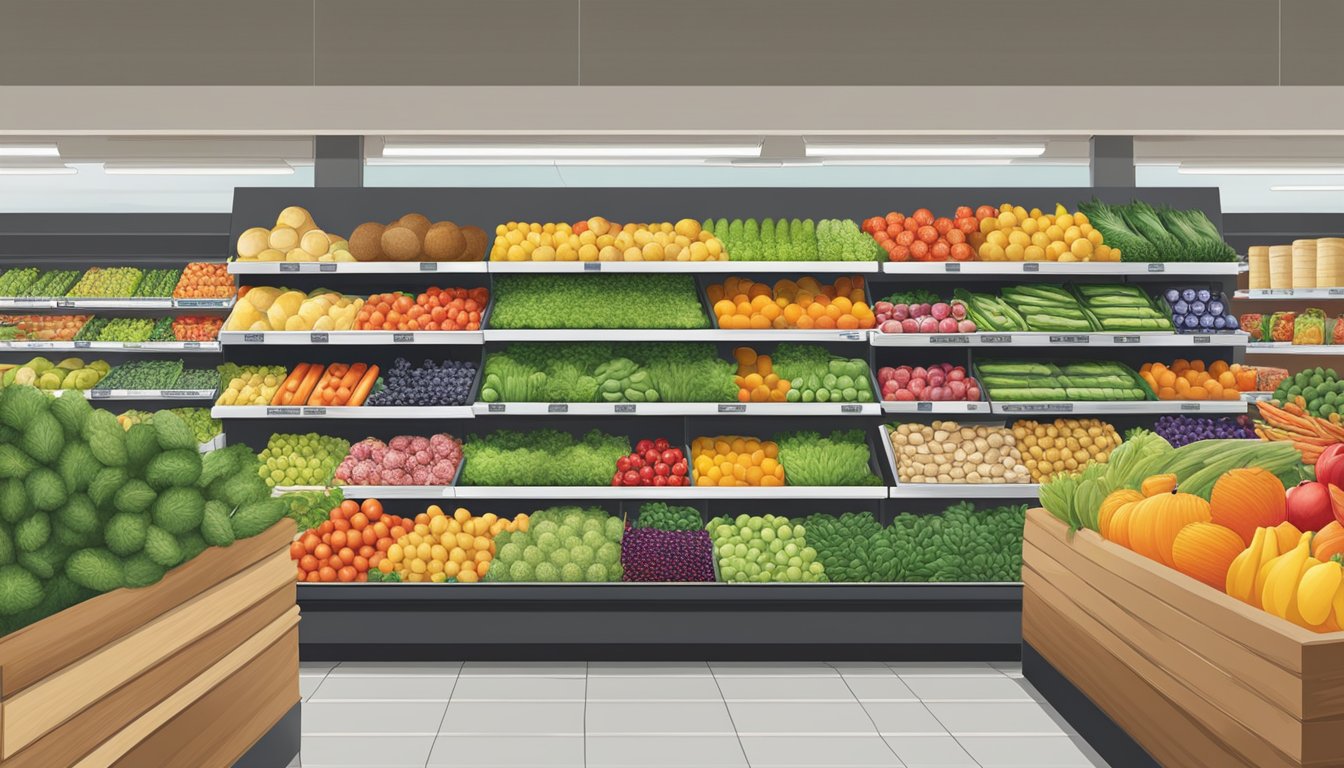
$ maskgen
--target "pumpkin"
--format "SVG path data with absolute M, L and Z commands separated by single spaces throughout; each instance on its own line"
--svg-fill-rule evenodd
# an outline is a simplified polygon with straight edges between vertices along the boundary
M 1312 540 L 1312 553 L 1315 558 L 1323 562 L 1328 562 L 1336 554 L 1344 554 L 1344 528 L 1337 520 L 1328 524 L 1315 534 Z
M 1231 470 L 1225 473 L 1215 482 L 1210 497 L 1210 512 L 1214 523 L 1233 530 L 1242 538 L 1244 546 L 1249 546 L 1257 527 L 1275 527 L 1286 520 L 1286 498 L 1283 483 L 1272 473 L 1258 466 Z
M 1119 509 L 1126 504 L 1141 501 L 1145 498 L 1140 492 L 1128 489 L 1120 489 L 1111 493 L 1105 497 L 1099 509 L 1098 522 L 1098 530 L 1104 538 L 1111 539 L 1109 528 L 1111 522 Z
M 1127 548 L 1131 547 L 1129 535 L 1130 527 L 1129 521 L 1134 510 L 1143 500 L 1126 502 L 1116 510 L 1111 519 L 1108 532 L 1105 536 L 1108 540 Z
M 1276 535 L 1279 552 L 1287 552 L 1296 547 L 1300 540 L 1303 532 L 1291 523 L 1285 520 L 1271 529 Z
M 1225 588 L 1228 570 L 1231 564 L 1245 549 L 1239 534 L 1229 528 L 1213 523 L 1196 522 L 1185 526 L 1177 534 L 1172 544 L 1172 558 L 1175 569 L 1220 591 Z
M 1141 483 L 1140 491 L 1144 497 L 1149 497 L 1173 492 L 1177 486 L 1177 476 L 1174 474 L 1162 474 L 1150 476 Z
M 1174 487 L 1170 492 L 1149 497 L 1138 503 L 1128 516 L 1129 548 L 1140 554 L 1173 568 L 1172 547 L 1176 536 L 1182 528 L 1192 523 L 1210 521 L 1208 502 L 1197 496 L 1180 492 Z

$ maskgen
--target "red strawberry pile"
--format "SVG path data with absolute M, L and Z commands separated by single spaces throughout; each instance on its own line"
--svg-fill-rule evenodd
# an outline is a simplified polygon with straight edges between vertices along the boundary
M 611 486 L 674 486 L 691 485 L 688 467 L 683 450 L 679 447 L 673 447 L 664 437 L 656 440 L 642 440 L 638 442 L 633 452 L 627 456 L 619 458 L 616 463 L 616 471 L 611 482 Z

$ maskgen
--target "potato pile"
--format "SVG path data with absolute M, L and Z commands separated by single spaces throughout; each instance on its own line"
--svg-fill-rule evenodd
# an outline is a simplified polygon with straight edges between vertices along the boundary
M 1107 462 L 1111 451 L 1121 444 L 1121 437 L 1112 425 L 1097 419 L 1061 419 L 1042 424 L 1032 420 L 1019 420 L 1012 426 L 1012 433 L 1025 459 L 1025 463 L 1034 482 L 1041 482 L 1059 472 L 1084 468 L 1090 461 Z
M 484 259 L 488 241 L 488 235 L 478 227 L 471 226 L 461 227 L 450 221 L 433 222 L 420 213 L 409 213 L 385 226 L 377 222 L 367 222 L 358 226 L 351 235 L 349 249 L 355 260 L 363 262 L 382 261 L 479 261 Z
M 891 431 L 891 441 L 900 483 L 1029 483 L 1030 476 L 1019 452 L 1013 432 L 1003 427 L 981 425 L 964 426 L 952 421 L 933 421 L 930 425 L 907 423 L 901 424 Z
M 325 232 L 317 227 L 310 213 L 302 207 L 292 206 L 284 209 L 277 218 L 275 226 L 269 229 L 262 227 L 250 228 L 240 235 L 237 245 L 237 256 L 239 261 L 298 262 L 351 262 L 355 260 L 344 237 Z

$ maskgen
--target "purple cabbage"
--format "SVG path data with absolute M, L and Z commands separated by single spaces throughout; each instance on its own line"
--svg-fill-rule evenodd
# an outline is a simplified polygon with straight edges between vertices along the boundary
M 621 545 L 621 562 L 624 568 L 622 580 L 630 582 L 714 582 L 713 551 L 709 533 L 705 530 L 685 531 L 667 531 L 651 528 L 626 528 Z

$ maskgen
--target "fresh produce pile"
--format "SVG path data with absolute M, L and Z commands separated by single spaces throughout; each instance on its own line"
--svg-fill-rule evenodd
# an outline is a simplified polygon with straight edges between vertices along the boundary
M 356 261 L 479 261 L 484 260 L 488 237 L 484 231 L 474 226 L 459 226 L 451 221 L 434 222 L 419 213 L 410 213 L 385 226 L 377 222 L 366 222 L 355 229 L 350 238 L 349 249 Z
M 81 298 L 132 297 L 142 277 L 142 270 L 132 267 L 93 267 L 88 269 L 70 289 L 66 295 L 70 297 Z
M 332 509 L 341 505 L 345 498 L 340 488 L 324 488 L 311 490 L 287 491 L 280 496 L 287 506 L 286 516 L 294 520 L 301 531 L 317 528 L 329 519 L 329 514 Z
M 762 583 L 775 582 L 825 582 L 825 568 L 817 558 L 817 551 L 808 545 L 805 525 L 792 523 L 787 517 L 771 515 L 755 516 L 740 514 L 736 518 L 716 517 L 705 527 L 710 533 L 722 580 L 729 583 L 748 582 Z
M 899 483 L 1030 483 L 1031 479 L 1012 430 L 1002 427 L 984 425 L 964 426 L 952 421 L 935 420 L 930 425 L 906 423 L 890 426 L 890 437 Z
M 1266 441 L 1289 443 L 1300 452 L 1305 461 L 1313 462 L 1330 446 L 1344 441 L 1344 429 L 1339 413 L 1334 413 L 1327 417 L 1315 417 L 1306 412 L 1304 399 L 1299 396 L 1290 401 L 1283 403 L 1281 407 L 1265 401 L 1258 401 L 1256 405 L 1263 421 L 1255 426 L 1256 435 Z
M 165 268 L 163 269 L 150 269 L 143 272 L 138 283 L 131 295 L 132 297 L 153 298 L 170 298 L 181 276 L 181 270 L 174 268 Z
M 42 273 L 15 294 L 16 297 L 40 298 L 63 297 L 77 281 L 80 275 L 79 270 L 50 270 Z
M 8 387 L 13 384 L 32 386 L 46 391 L 65 390 L 88 390 L 98 384 L 111 368 L 105 361 L 97 360 L 87 363 L 79 357 L 66 358 L 56 363 L 40 356 L 20 365 L 0 363 L 0 387 Z
M 705 530 L 671 531 L 652 528 L 627 529 L 621 541 L 622 580 L 628 582 L 715 582 L 713 549 L 709 533 Z
M 273 287 L 255 287 L 243 289 L 224 326 L 227 331 L 336 331 L 353 329 L 357 315 L 364 304 L 364 299 L 344 296 L 336 291 L 320 290 L 307 294 L 297 291 Z
M 832 355 L 822 346 L 784 343 L 777 346 L 773 359 L 766 358 L 771 364 L 773 371 L 789 382 L 785 398 L 786 402 L 874 402 L 875 396 L 872 387 L 870 370 L 867 361 L 861 358 L 848 358 Z M 758 369 L 761 358 L 757 357 Z
M 635 329 L 654 328 L 694 329 L 710 327 L 699 300 L 694 280 L 691 276 L 658 274 L 534 275 L 499 275 L 495 280 L 496 294 L 491 319 L 492 327 L 500 329 L 547 328 L 614 328 Z
M 206 443 L 223 433 L 222 422 L 210 416 L 210 410 L 206 408 L 188 407 L 167 409 L 183 420 L 191 429 L 199 443 Z
M 976 212 L 980 231 L 971 235 L 969 241 L 982 261 L 1004 261 L 1113 262 L 1122 260 L 1118 244 L 1110 241 L 1109 236 L 1092 222 L 1081 204 L 1078 212 L 1072 213 L 1058 203 L 1053 216 L 1034 208 L 1028 211 L 1021 207 L 1004 203 L 997 214 L 990 206 L 980 206 Z
M 273 228 L 255 227 L 245 230 L 239 237 L 236 247 L 237 259 L 241 261 L 339 262 L 355 261 L 349 245 L 343 237 L 329 234 L 317 228 L 310 213 L 302 207 L 292 206 L 282 210 Z
M 490 260 L 501 261 L 713 261 L 729 259 L 722 240 L 692 219 L 683 219 L 676 222 L 615 224 L 599 216 L 571 225 L 567 223 L 529 223 L 511 222 L 498 226 L 490 255 Z
M 620 457 L 616 462 L 615 472 L 610 482 L 611 486 L 654 486 L 659 487 L 689 485 L 687 461 L 681 448 L 673 446 L 664 437 L 653 440 L 640 440 L 629 455 Z
M 268 487 L 285 486 L 325 486 L 330 484 L 335 470 L 350 449 L 348 441 L 337 437 L 323 436 L 313 433 L 301 434 L 289 434 L 277 433 L 270 436 L 265 449 L 258 454 L 261 465 L 257 471 Z
M 13 297 L 24 295 L 24 291 L 38 279 L 40 270 L 31 267 L 9 269 L 0 274 L 0 296 Z
M 1183 415 L 1166 415 L 1157 419 L 1152 430 L 1165 439 L 1174 447 L 1180 447 L 1196 441 L 1208 439 L 1257 439 L 1252 421 L 1248 415 L 1216 418 L 1187 416 Z
M 727 402 L 734 400 L 738 389 L 733 380 L 731 364 L 719 358 L 713 344 L 669 342 L 647 343 L 535 343 L 513 343 L 499 351 L 488 352 L 484 365 L 481 389 L 482 402 Z
M 1238 257 L 1234 249 L 1224 242 L 1221 235 L 1201 210 L 1178 211 L 1165 207 L 1157 209 L 1138 201 L 1125 205 L 1111 206 L 1095 201 L 1078 205 L 1092 223 L 1105 239 L 1105 243 L 1123 252 L 1122 260 L 1130 262 L 1219 262 L 1236 261 Z
M 705 529 L 700 512 L 692 507 L 671 505 L 661 502 L 648 502 L 640 506 L 635 528 L 652 528 L 664 531 L 697 531 Z
M 1108 284 L 1104 285 L 1074 285 L 1073 289 L 1087 312 L 1100 331 L 1115 332 L 1174 331 L 1174 322 L 1165 311 L 1159 308 L 1155 301 L 1138 286 L 1130 284 Z
M 78 335 L 92 318 L 85 315 L 0 315 L 0 338 L 16 340 L 49 341 L 66 341 L 83 338 Z
M 96 317 L 81 330 L 80 340 L 111 342 L 144 342 L 150 340 L 155 330 L 155 321 L 148 318 L 100 318 Z
M 1076 471 L 1094 461 L 1103 464 L 1107 462 L 1111 451 L 1121 444 L 1121 437 L 1112 425 L 1097 419 L 1085 419 L 1061 418 L 1045 424 L 1030 420 L 1020 420 L 1012 425 L 1012 432 L 1033 482 L 1039 482 L 1059 472 Z
M 10 633 L 95 595 L 122 587 L 142 587 L 158 582 L 166 571 L 200 554 L 208 546 L 228 546 L 236 539 L 258 535 L 283 517 L 284 503 L 267 498 L 267 489 L 254 473 L 257 458 L 244 447 L 225 448 L 202 456 L 190 428 L 174 413 L 157 413 L 153 424 L 123 429 L 111 412 L 93 409 L 85 398 L 73 392 L 52 399 L 29 387 L 9 387 L 0 392 L 0 542 L 7 564 L 0 566 L 0 628 Z
M 976 322 L 968 317 L 966 304 L 959 300 L 944 303 L 936 293 L 922 288 L 896 293 L 874 304 L 876 328 L 883 333 L 975 333 L 978 329 Z
M 240 366 L 234 363 L 226 363 L 219 367 L 221 392 L 216 402 L 217 405 L 269 405 L 287 375 L 284 366 Z
M 216 369 L 195 369 L 185 368 L 174 382 L 172 389 L 179 390 L 204 391 L 214 394 L 219 382 L 219 375 Z
M 523 513 L 513 521 L 504 520 L 491 513 L 476 518 L 466 508 L 457 508 L 450 517 L 438 505 L 432 505 L 414 519 L 413 528 L 397 539 L 389 548 L 386 562 L 378 562 L 377 569 L 379 573 L 395 577 L 389 580 L 405 582 L 458 583 L 477 583 L 489 574 L 496 551 L 495 537 L 507 532 L 527 532 L 530 518 Z
M 500 430 L 484 436 L 471 435 L 463 447 L 465 462 L 459 484 L 466 486 L 604 486 L 609 484 L 618 460 L 629 455 L 631 448 L 628 438 L 606 435 L 594 429 L 580 438 L 554 430 L 544 429 L 525 433 L 507 430 Z
M 1333 368 L 1318 367 L 1305 369 L 1287 378 L 1274 390 L 1273 400 L 1280 404 L 1294 402 L 1296 398 L 1301 397 L 1303 410 L 1310 416 L 1328 419 L 1334 414 L 1344 411 L 1344 384 Z
M 1253 391 L 1255 384 L 1254 371 L 1221 360 L 1215 361 L 1206 367 L 1202 360 L 1186 360 L 1182 358 L 1174 360 L 1170 367 L 1161 362 L 1147 363 L 1140 369 L 1139 375 L 1161 400 L 1239 400 L 1241 391 Z
M 178 299 L 204 298 L 209 299 L 228 299 L 234 297 L 238 291 L 233 278 L 227 271 L 227 265 L 223 263 L 193 262 L 187 264 L 172 292 L 172 297 Z
M 1111 362 L 1074 362 L 1059 366 L 1052 363 L 1030 362 L 997 361 L 979 363 L 977 367 L 980 382 L 993 401 L 1129 401 L 1150 399 L 1151 395 L 1134 372 L 1122 364 Z
M 739 436 L 720 436 L 716 437 L 697 437 L 692 442 L 692 478 L 696 486 L 747 487 L 776 487 L 785 485 L 785 470 L 779 459 L 780 446 L 774 442 Z
M 181 360 L 133 360 L 114 366 L 94 387 L 101 390 L 159 390 L 174 389 L 183 372 L 184 366 Z M 215 376 L 211 376 L 212 385 L 217 380 Z
M 853 220 L 826 219 L 814 224 L 813 220 L 785 219 L 774 220 L 768 218 L 758 223 L 755 219 L 706 220 L 701 227 L 722 240 L 729 257 L 735 261 L 876 261 L 880 254 L 870 239 L 865 237 Z
M 999 296 L 971 293 L 960 289 L 953 294 L 965 304 L 967 314 L 982 331 L 1024 331 L 1059 333 L 1172 331 L 1172 324 L 1165 311 L 1158 311 L 1151 298 L 1134 285 L 1095 285 L 1073 286 L 1071 290 L 1062 286 L 1042 283 L 1001 288 Z
M 890 261 L 970 261 L 976 255 L 968 240 L 969 235 L 978 232 L 979 224 L 970 208 L 964 206 L 957 209 L 955 220 L 945 217 L 935 217 L 929 209 L 920 208 L 908 217 L 899 212 L 890 212 L 884 217 L 874 217 L 864 220 L 862 227 L 887 254 Z
M 379 369 L 377 365 L 334 363 L 328 365 L 301 363 L 287 376 L 276 391 L 271 401 L 271 405 L 352 406 L 362 406 L 378 379 Z
M 824 568 L 826 581 L 856 583 L 894 581 L 897 565 L 890 538 L 870 512 L 848 512 L 838 515 L 819 511 L 802 519 L 809 543 L 817 552 L 817 560 Z
M 505 582 L 612 582 L 622 581 L 621 545 L 624 529 L 622 521 L 599 508 L 553 507 L 535 513 L 516 531 L 503 531 L 495 535 L 496 561 L 489 571 L 489 580 Z
M 297 581 L 304 582 L 366 582 L 370 571 L 378 568 L 395 541 L 406 534 L 409 522 L 395 515 L 385 514 L 379 500 L 367 499 L 361 503 L 351 500 L 343 500 L 330 509 L 322 522 L 302 534 L 291 544 L 290 555 L 297 565 Z
M 781 434 L 778 438 L 779 461 L 784 470 L 787 484 L 794 486 L 862 486 L 881 485 L 881 479 L 871 470 L 871 454 L 865 434 L 862 430 L 836 431 L 825 437 L 813 431 L 800 431 Z
M 707 285 L 706 294 L 721 328 L 730 329 L 808 328 L 849 330 L 876 327 L 876 317 L 866 302 L 863 277 L 857 275 L 839 278 L 832 284 L 822 285 L 814 277 L 803 277 L 796 281 L 782 279 L 772 286 L 743 278 L 730 277 L 724 283 Z
M 775 372 L 772 358 L 768 355 L 758 355 L 755 350 L 749 347 L 738 347 L 732 352 L 738 364 L 737 375 L 732 378 L 737 388 L 737 400 L 744 403 L 751 402 L 788 402 L 792 383 Z M 801 400 L 801 394 L 796 394 L 794 401 Z
M 413 367 L 407 359 L 398 357 L 381 378 L 383 388 L 368 397 L 366 404 L 370 406 L 453 406 L 468 405 L 474 401 L 473 388 L 476 376 L 476 364 L 471 361 L 446 360 L 440 364 L 427 359 L 419 366 Z
M 178 316 L 172 320 L 171 325 L 174 340 L 183 341 L 216 341 L 223 324 L 223 319 L 218 317 L 202 316 Z
M 450 486 L 462 461 L 463 444 L 450 434 L 439 433 L 428 437 L 403 435 L 394 437 L 386 444 L 376 438 L 367 438 L 349 446 L 349 452 L 335 469 L 334 480 L 340 484 L 350 486 L 382 485 L 397 486 Z
M 943 401 L 972 402 L 981 400 L 981 388 L 975 378 L 968 375 L 964 366 L 943 363 L 927 367 L 903 365 L 895 368 L 888 366 L 879 369 L 877 375 L 878 384 L 881 389 L 882 400 L 890 402 L 911 401 Z
M 1240 331 L 1240 321 L 1229 311 L 1225 297 L 1206 288 L 1169 288 L 1163 295 L 1169 309 L 1172 322 L 1178 332 L 1189 333 L 1234 332 Z
M 354 330 L 427 331 L 472 331 L 480 329 L 482 316 L 489 301 L 489 291 L 486 287 L 466 288 L 446 288 L 431 287 L 417 295 L 402 293 L 383 293 L 370 296 L 357 312 Z

